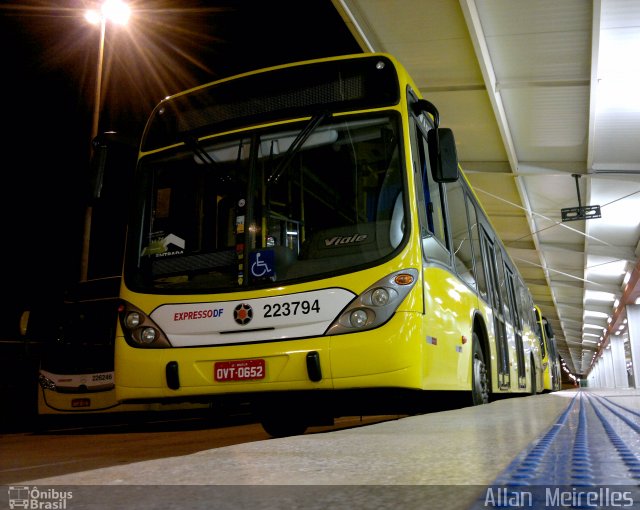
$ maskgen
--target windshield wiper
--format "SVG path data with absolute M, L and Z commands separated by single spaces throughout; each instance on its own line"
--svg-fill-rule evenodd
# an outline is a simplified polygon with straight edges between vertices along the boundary
M 184 137 L 183 142 L 194 154 L 197 157 L 205 164 L 214 167 L 218 165 L 208 153 L 201 146 L 196 138 Z
M 295 155 L 313 132 L 323 121 L 331 116 L 331 112 L 326 111 L 315 115 L 311 118 L 307 124 L 298 134 L 289 147 L 283 158 L 278 165 L 267 179 L 267 184 L 276 184 L 278 180 L 284 172 Z
M 220 174 L 215 174 L 221 183 L 232 182 L 232 178 L 228 173 L 224 171 L 222 166 L 212 158 L 210 154 L 204 149 L 196 138 L 186 137 L 182 140 L 186 147 L 190 149 L 197 158 L 204 164 L 213 169 L 217 169 L 223 172 Z

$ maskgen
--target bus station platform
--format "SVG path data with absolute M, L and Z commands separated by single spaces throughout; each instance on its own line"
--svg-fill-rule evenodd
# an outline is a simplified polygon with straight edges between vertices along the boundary
M 324 432 L 309 432 L 300 436 L 264 440 L 203 451 L 194 454 L 117 466 L 23 482 L 24 486 L 54 487 L 74 493 L 66 508 L 209 508 L 224 509 L 247 508 L 440 508 L 444 509 L 509 508 L 640 508 L 640 390 L 572 389 L 547 394 L 499 400 L 486 405 L 412 416 L 355 428 Z

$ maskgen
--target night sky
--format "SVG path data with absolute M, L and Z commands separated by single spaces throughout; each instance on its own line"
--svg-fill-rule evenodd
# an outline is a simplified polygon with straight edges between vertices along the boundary
M 15 337 L 19 310 L 55 298 L 79 278 L 82 230 L 90 151 L 91 128 L 100 30 L 84 21 L 84 9 L 94 3 L 78 0 L 41 2 L 29 0 L 0 5 L 2 115 L 0 119 L 3 158 L 0 203 L 3 245 L 0 260 L 2 271 L 0 307 L 0 338 Z M 107 27 L 100 131 L 113 130 L 138 140 L 147 116 L 163 97 L 203 83 L 245 71 L 298 60 L 361 52 L 330 0 L 233 1 L 129 1 L 133 14 L 127 27 Z

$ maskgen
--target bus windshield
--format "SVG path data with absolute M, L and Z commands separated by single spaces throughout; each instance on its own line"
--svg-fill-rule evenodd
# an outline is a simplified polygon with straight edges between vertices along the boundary
M 403 200 L 407 196 L 398 130 L 399 117 L 395 112 L 336 116 L 316 116 L 310 120 L 245 131 L 223 137 L 210 137 L 186 142 L 170 150 L 148 156 L 141 161 L 137 181 L 139 201 L 134 214 L 134 229 L 129 231 L 130 255 L 126 282 L 134 290 L 153 293 L 189 292 L 202 293 L 228 291 L 349 272 L 381 262 L 399 247 L 408 228 Z

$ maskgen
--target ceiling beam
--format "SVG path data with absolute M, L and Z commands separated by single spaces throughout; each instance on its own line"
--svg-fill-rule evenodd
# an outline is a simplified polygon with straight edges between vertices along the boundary
M 493 108 L 499 130 L 502 137 L 505 148 L 512 172 L 516 172 L 518 167 L 516 150 L 508 123 L 504 107 L 500 93 L 497 89 L 497 81 L 481 22 L 479 16 L 475 0 L 460 0 L 460 4 L 481 71 L 489 98 Z

